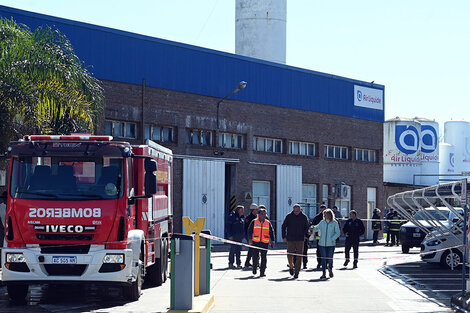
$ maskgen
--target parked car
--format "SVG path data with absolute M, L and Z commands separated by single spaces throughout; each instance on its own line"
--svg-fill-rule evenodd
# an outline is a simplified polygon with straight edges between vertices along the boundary
M 409 253 L 409 249 L 415 247 L 420 247 L 422 242 L 427 234 L 418 225 L 413 223 L 413 221 L 409 221 L 400 227 L 399 239 L 402 246 L 402 253 Z M 437 225 L 435 224 L 429 223 L 430 217 L 431 215 L 434 220 L 438 220 L 443 225 L 450 228 L 451 221 L 457 219 L 454 213 L 446 207 L 438 207 L 439 211 L 443 213 L 446 217 L 446 218 L 440 214 L 433 207 L 425 209 L 427 213 L 420 211 L 414 215 L 412 220 L 416 220 L 424 227 L 430 231 Z M 455 208 L 460 215 L 464 214 L 462 208 Z
M 435 231 L 426 236 L 421 245 L 421 259 L 426 262 L 431 263 L 439 263 L 443 267 L 453 269 L 462 264 L 464 251 L 462 243 L 463 243 L 463 234 L 455 228 L 450 231 L 448 231 L 443 234 L 439 232 Z M 463 222 L 460 222 L 458 227 L 463 227 Z

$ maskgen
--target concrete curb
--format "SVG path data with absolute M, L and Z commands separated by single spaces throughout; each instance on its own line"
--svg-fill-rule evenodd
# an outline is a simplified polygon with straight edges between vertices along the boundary
M 193 305 L 193 309 L 191 310 L 169 310 L 168 313 L 206 313 L 210 312 L 210 311 L 214 305 L 214 296 L 211 294 L 205 294 L 207 295 L 202 295 L 195 297 L 194 298 Z

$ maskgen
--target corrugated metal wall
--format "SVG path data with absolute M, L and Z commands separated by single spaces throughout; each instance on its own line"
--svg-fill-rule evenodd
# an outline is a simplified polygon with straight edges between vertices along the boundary
M 291 211 L 294 204 L 301 202 L 302 196 L 302 166 L 278 165 L 276 167 L 276 211 L 277 221 L 276 233 L 277 241 L 282 241 L 281 234 L 281 227 L 285 217 Z
M 232 95 L 231 99 L 332 114 L 383 122 L 384 118 L 384 110 L 377 110 L 354 106 L 354 85 L 384 90 L 384 86 L 260 60 L 135 34 L 117 30 L 0 6 L 0 16 L 11 18 L 34 29 L 41 25 L 49 25 L 57 28 L 69 38 L 77 54 L 95 76 L 102 79 L 140 85 L 144 77 L 148 86 L 168 89 L 216 97 L 222 97 L 235 88 L 242 79 L 248 82 L 248 87 L 242 92 Z
M 220 237 L 224 237 L 225 218 L 224 216 L 225 182 L 225 162 L 221 161 L 214 161 L 191 159 L 183 159 L 183 210 L 182 215 L 190 217 L 194 221 L 199 217 L 206 217 L 204 229 L 210 229 L 212 234 Z

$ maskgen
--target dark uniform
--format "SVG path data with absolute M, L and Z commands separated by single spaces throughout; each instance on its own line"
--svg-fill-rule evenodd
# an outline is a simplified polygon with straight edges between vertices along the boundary
M 374 244 L 378 243 L 378 234 L 382 227 L 380 219 L 379 211 L 375 210 L 373 215 L 372 217 L 373 221 L 372 222 L 373 238 L 373 242 Z
M 270 241 L 273 242 L 275 241 L 273 225 L 266 219 L 262 222 L 258 219 L 254 219 L 250 224 L 248 228 L 247 234 L 252 241 L 252 246 L 263 248 L 261 249 L 253 249 L 253 268 L 252 270 L 253 274 L 256 274 L 258 265 L 259 255 L 261 255 L 260 276 L 265 276 L 265 271 L 267 263 L 267 258 L 266 258 L 268 246 Z
M 350 259 L 350 249 L 353 248 L 354 258 L 354 267 L 357 267 L 358 257 L 358 251 L 360 239 L 360 236 L 364 234 L 365 230 L 364 224 L 361 220 L 357 218 L 353 220 L 353 219 L 349 218 L 346 222 L 343 228 L 343 232 L 346 236 L 345 249 L 345 258 L 346 260 L 344 265 L 346 266 Z
M 246 239 L 248 242 L 251 238 L 248 234 L 248 229 L 251 223 L 257 216 L 255 215 L 251 212 L 248 216 L 245 217 L 245 233 Z M 244 266 L 246 267 L 250 267 L 251 266 L 250 261 L 253 255 L 254 248 L 249 248 Z
M 398 240 L 398 236 L 400 229 L 401 223 L 400 218 L 397 213 L 396 211 L 388 215 L 392 214 L 391 215 L 389 219 L 389 234 L 391 238 L 391 246 L 397 245 L 398 247 L 399 243 Z

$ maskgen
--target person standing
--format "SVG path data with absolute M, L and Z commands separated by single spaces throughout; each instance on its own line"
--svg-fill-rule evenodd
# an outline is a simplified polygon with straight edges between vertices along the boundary
M 228 239 L 234 241 L 238 242 L 242 242 L 243 238 L 245 234 L 244 229 L 244 206 L 238 205 L 233 212 L 229 215 L 228 222 Z M 241 268 L 241 245 L 231 244 L 230 248 L 229 257 L 229 269 L 235 268 L 234 264 L 235 258 L 236 260 L 237 268 Z
M 333 206 L 333 212 L 335 216 L 335 218 L 338 222 L 338 220 L 343 218 L 341 212 L 339 211 L 337 206 L 335 206 L 337 205 Z
M 320 269 L 322 264 L 321 261 L 322 259 L 321 250 L 319 246 L 319 237 L 318 233 L 315 233 L 315 237 L 317 249 L 316 248 L 317 265 L 317 269 Z M 326 208 L 326 206 L 322 204 L 320 207 L 320 211 L 313 219 L 311 223 L 312 226 L 315 225 L 319 224 L 322 221 L 323 217 L 323 213 Z
M 308 217 L 301 211 L 301 207 L 298 203 L 293 206 L 293 211 L 287 214 L 282 225 L 282 237 L 284 242 L 287 242 L 287 252 L 302 255 L 303 251 L 304 239 L 305 235 L 308 231 L 309 225 Z M 302 261 L 301 257 L 296 257 L 295 267 L 293 261 L 293 255 L 288 253 L 289 271 L 290 275 L 294 275 L 294 278 L 298 278 Z
M 249 244 L 263 249 L 258 249 L 254 248 L 252 254 L 253 258 L 253 262 L 252 273 L 256 275 L 259 262 L 259 256 L 261 253 L 260 277 L 266 276 L 265 271 L 267 263 L 267 259 L 266 256 L 269 243 L 273 249 L 274 246 L 275 238 L 273 226 L 270 222 L 266 217 L 267 213 L 265 207 L 260 204 L 258 212 L 258 217 L 253 220 L 250 224 L 247 231 L 249 238 Z
M 389 246 L 390 238 L 391 237 L 389 228 L 390 224 L 391 223 L 389 223 L 392 216 L 391 212 L 393 212 L 393 208 L 389 209 L 387 214 L 385 215 L 384 228 L 384 236 L 386 237 L 386 241 L 385 246 Z
M 250 205 L 250 211 L 251 211 L 249 215 L 245 217 L 245 225 L 244 223 L 245 231 L 245 235 L 248 243 L 251 238 L 251 237 L 248 233 L 248 229 L 252 221 L 256 218 L 257 218 L 258 212 L 258 206 L 255 202 Z M 248 251 L 246 259 L 244 265 L 245 268 L 251 267 L 250 260 L 251 260 L 253 255 L 254 249 L 250 247 Z
M 340 235 L 340 230 L 339 225 L 335 218 L 332 209 L 325 209 L 322 214 L 323 214 L 323 218 L 318 224 L 313 226 L 313 231 L 320 232 L 320 237 L 318 242 L 318 246 L 320 247 L 322 258 L 321 260 L 322 264 L 322 269 L 323 273 L 320 279 L 326 279 L 326 270 L 328 265 L 329 276 L 331 279 L 334 275 L 332 270 L 333 268 L 333 257 L 337 239 Z
M 400 218 L 395 210 L 391 209 L 390 208 L 391 213 L 386 217 L 389 221 L 389 233 L 391 242 L 391 246 L 395 246 L 394 245 L 398 246 L 399 244 L 398 240 L 398 236 L 400 229 L 401 223 Z
M 343 228 L 343 232 L 346 238 L 345 249 L 345 259 L 344 266 L 347 266 L 350 261 L 350 249 L 353 248 L 354 257 L 353 268 L 357 268 L 358 258 L 359 253 L 358 248 L 359 248 L 360 236 L 364 234 L 365 230 L 363 222 L 357 218 L 357 212 L 354 210 L 350 210 L 350 218 L 346 222 Z
M 376 244 L 378 244 L 378 234 L 382 227 L 380 219 L 380 213 L 381 213 L 380 209 L 376 208 L 373 213 L 372 220 L 373 239 L 373 243 Z

